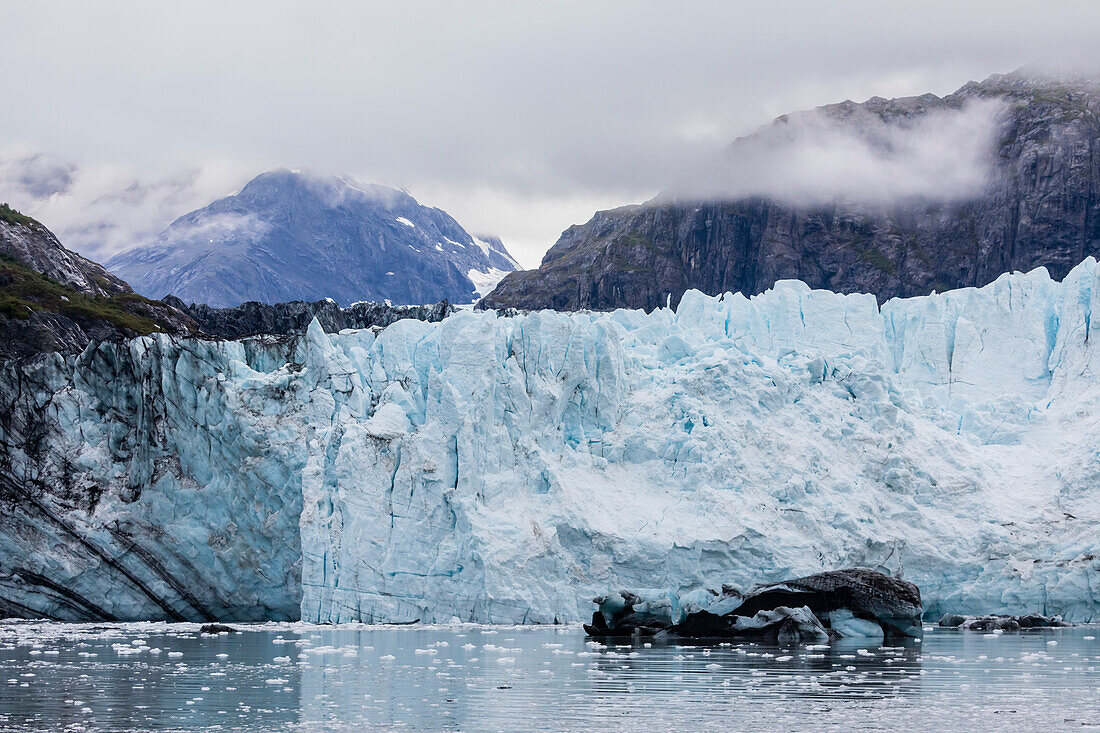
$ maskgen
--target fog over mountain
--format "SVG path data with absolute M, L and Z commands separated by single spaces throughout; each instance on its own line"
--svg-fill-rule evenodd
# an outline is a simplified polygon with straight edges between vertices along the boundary
M 879 206 L 914 197 L 952 202 L 981 194 L 992 171 L 994 143 L 1006 113 L 1005 103 L 996 99 L 977 99 L 957 107 L 937 109 L 911 117 L 886 119 L 867 107 L 850 103 L 786 115 L 757 134 L 741 139 L 657 199 L 726 200 L 758 195 L 806 207 L 840 200 Z M 923 101 L 931 106 L 934 97 Z
M 100 162 L 84 162 L 29 148 L 12 146 L 6 149 L 0 147 L 0 199 L 47 223 L 66 245 L 87 256 L 102 261 L 124 250 L 151 240 L 170 223 L 185 212 L 201 207 L 241 187 L 249 179 L 249 171 L 242 164 L 216 160 L 184 162 L 147 168 Z

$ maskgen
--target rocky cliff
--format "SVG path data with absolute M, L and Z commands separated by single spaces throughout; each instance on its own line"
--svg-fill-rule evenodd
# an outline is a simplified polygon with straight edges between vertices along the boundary
M 40 223 L 5 206 L 0 206 L 0 359 L 24 356 L 44 351 L 79 352 L 92 341 L 115 340 L 157 332 L 188 334 L 196 331 L 195 323 L 185 314 L 166 304 L 144 298 L 101 266 L 65 248 L 49 230 Z
M 186 305 L 175 296 L 168 296 L 164 302 L 180 309 L 195 321 L 204 334 L 221 339 L 235 339 L 256 335 L 286 335 L 303 334 L 315 318 L 326 333 L 334 333 L 347 329 L 386 327 L 399 320 L 408 319 L 436 322 L 455 312 L 455 308 L 445 300 L 433 305 L 396 306 L 383 303 L 360 302 L 343 309 L 330 299 L 312 302 L 298 301 L 274 304 L 268 304 L 251 301 L 235 307 L 215 308 L 201 304 Z
M 967 84 L 952 95 L 840 103 L 816 111 L 820 116 L 851 126 L 907 127 L 930 115 L 990 100 L 1003 106 L 991 146 L 988 178 L 973 196 L 908 196 L 873 203 L 845 200 L 796 203 L 760 195 L 721 200 L 691 198 L 673 190 L 646 204 L 599 212 L 586 224 L 567 229 L 536 270 L 510 273 L 479 306 L 495 308 L 611 309 L 617 307 L 652 308 L 678 302 L 684 291 L 759 293 L 785 277 L 838 292 L 868 292 L 882 300 L 989 283 L 1002 273 L 1044 266 L 1059 279 L 1086 256 L 1100 253 L 1100 96 L 1095 81 L 1055 79 L 1021 71 Z M 737 141 L 731 148 L 733 156 L 761 136 L 780 136 L 791 119 L 784 116 L 756 136 Z

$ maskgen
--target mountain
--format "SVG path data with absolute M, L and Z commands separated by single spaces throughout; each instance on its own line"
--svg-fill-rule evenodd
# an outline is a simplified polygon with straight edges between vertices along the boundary
M 1093 80 L 1054 78 L 1023 70 L 967 84 L 952 95 L 846 102 L 799 115 L 783 116 L 758 134 L 737 140 L 720 160 L 749 180 L 732 196 L 692 196 L 690 185 L 669 191 L 645 204 L 599 212 L 586 224 L 567 229 L 535 270 L 511 273 L 480 303 L 480 307 L 565 310 L 634 307 L 649 309 L 677 302 L 685 291 L 759 293 L 783 278 L 797 278 L 818 289 L 873 293 L 881 300 L 988 283 L 1004 272 L 1044 266 L 1059 279 L 1086 256 L 1100 254 L 1100 94 Z M 854 195 L 835 199 L 783 195 L 812 184 L 813 167 L 793 165 L 781 152 L 798 130 L 831 131 L 804 159 L 817 164 L 831 155 L 839 158 L 838 187 L 842 189 L 860 176 L 861 152 L 880 150 L 887 164 L 905 162 Z M 918 135 L 929 120 L 966 121 L 966 111 L 984 104 L 998 106 L 988 151 L 980 150 L 981 135 L 946 151 Z M 960 188 L 953 177 L 981 154 L 988 174 L 971 188 Z M 918 191 L 901 184 L 918 173 L 927 179 Z M 941 169 L 922 170 L 927 159 L 947 156 Z M 893 189 L 896 196 L 876 197 L 874 187 Z
M 65 248 L 44 225 L 0 204 L 0 358 L 25 356 L 44 351 L 78 352 L 94 340 L 117 340 L 158 331 L 176 334 L 189 334 L 198 329 L 191 318 L 171 306 L 139 296 L 123 281 L 108 272 L 104 267 Z
M 435 323 L 404 319 L 382 329 L 326 334 L 314 323 L 304 336 L 233 341 L 163 338 L 102 346 L 65 358 L 0 362 L 0 615 L 87 621 L 131 619 L 365 621 L 548 623 L 590 619 L 592 598 L 626 588 L 743 588 L 839 567 L 868 566 L 918 584 L 928 618 L 950 613 L 1063 614 L 1068 621 L 1100 621 L 1100 340 L 1091 324 L 1100 318 L 1100 266 L 1090 257 L 1058 284 L 1043 270 L 1002 276 L 989 286 L 879 304 L 871 295 L 839 295 L 786 280 L 760 296 L 684 294 L 676 310 L 517 314 L 462 311 Z
M 345 306 L 358 301 L 390 301 L 401 304 L 425 304 L 444 300 L 467 304 L 489 290 L 502 275 L 518 267 L 499 240 L 475 239 L 444 211 L 424 206 L 403 191 L 376 185 L 360 185 L 339 177 L 321 177 L 278 169 L 255 177 L 239 192 L 178 218 L 152 243 L 123 252 L 107 262 L 108 268 L 151 297 L 176 296 L 182 300 L 218 307 L 234 306 L 250 300 L 269 303 L 330 298 Z
M 224 339 L 236 339 L 253 335 L 288 336 L 304 334 L 314 318 L 325 331 L 384 327 L 402 319 L 438 321 L 456 311 L 446 300 L 430 305 L 397 306 L 384 303 L 360 302 L 343 309 L 330 299 L 311 302 L 294 301 L 275 304 L 248 302 L 235 307 L 213 308 L 204 304 L 187 304 L 172 295 L 156 302 L 138 294 L 125 282 L 107 271 L 104 267 L 69 250 L 43 224 L 0 203 L 0 360 L 51 352 L 78 353 L 94 341 L 119 341 L 156 332 Z

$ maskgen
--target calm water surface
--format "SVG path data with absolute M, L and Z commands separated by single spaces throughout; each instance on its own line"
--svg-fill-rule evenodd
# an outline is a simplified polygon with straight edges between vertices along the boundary
M 0 621 L 0 731 L 179 730 L 322 731 L 333 730 L 893 730 L 1070 730 L 1100 728 L 1100 629 L 1090 627 L 998 635 L 930 629 L 922 641 L 899 646 L 852 643 L 812 646 L 711 645 L 657 641 L 605 646 L 589 642 L 577 627 L 322 627 L 299 624 L 241 626 L 242 634 L 200 637 L 194 624 L 131 624 L 102 626 Z

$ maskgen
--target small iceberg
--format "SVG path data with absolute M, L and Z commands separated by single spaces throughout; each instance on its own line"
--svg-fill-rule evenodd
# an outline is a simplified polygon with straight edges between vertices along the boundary
M 814 643 L 840 638 L 920 637 L 923 608 L 919 590 L 915 584 L 864 568 L 851 568 L 826 572 L 758 587 L 744 595 L 726 585 L 721 591 L 692 591 L 683 595 L 672 591 L 622 591 L 593 599 L 599 608 L 593 615 L 592 623 L 583 628 L 593 637 L 650 636 L 661 633 L 700 638 L 732 638 L 780 643 Z

